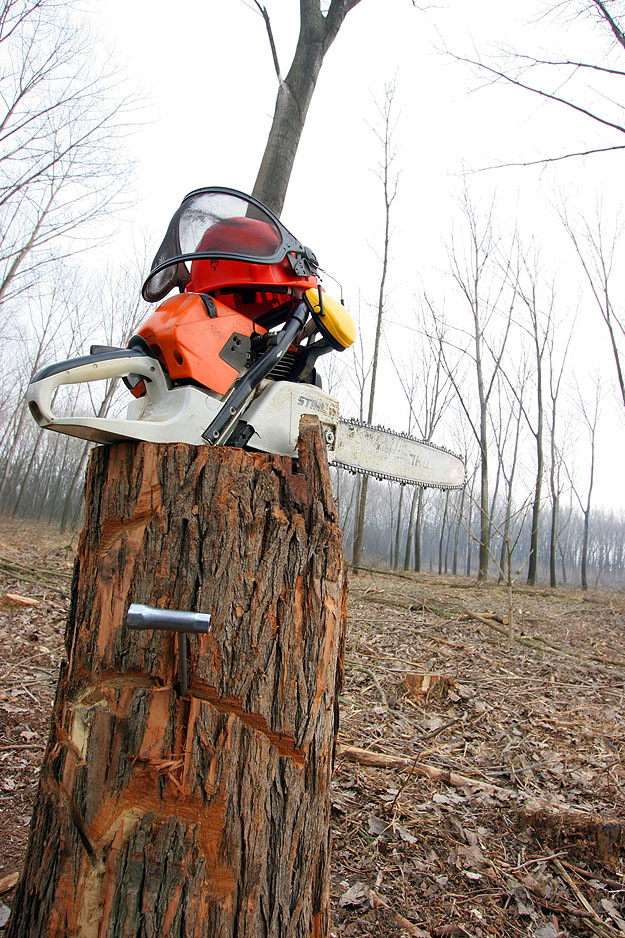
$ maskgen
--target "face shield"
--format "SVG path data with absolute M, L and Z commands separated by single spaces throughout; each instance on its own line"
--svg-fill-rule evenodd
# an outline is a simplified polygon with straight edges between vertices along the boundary
M 184 290 L 189 280 L 188 262 L 201 259 L 225 259 L 267 265 L 280 263 L 287 258 L 296 276 L 307 277 L 316 272 L 317 264 L 314 254 L 300 243 L 261 202 L 236 190 L 217 187 L 198 189 L 186 196 L 172 219 L 143 286 L 142 295 L 147 302 L 160 302 L 174 287 Z

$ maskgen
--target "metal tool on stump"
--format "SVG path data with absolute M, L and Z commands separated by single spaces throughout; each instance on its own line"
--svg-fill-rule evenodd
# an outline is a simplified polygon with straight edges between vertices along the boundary
M 162 609 L 134 603 L 129 606 L 126 621 L 130 629 L 141 630 L 155 629 L 160 630 L 169 630 L 178 632 L 178 675 L 180 692 L 181 696 L 188 696 L 188 654 L 186 633 L 201 634 L 206 634 L 210 631 L 211 615 L 206 613 Z

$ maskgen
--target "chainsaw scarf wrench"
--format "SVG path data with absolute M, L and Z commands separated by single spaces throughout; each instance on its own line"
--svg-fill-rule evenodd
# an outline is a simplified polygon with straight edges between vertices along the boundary
M 322 354 L 347 350 L 356 339 L 355 325 L 345 306 L 325 293 L 320 282 L 321 271 L 315 254 L 292 235 L 265 205 L 235 189 L 209 186 L 189 193 L 171 220 L 142 289 L 143 299 L 159 304 L 138 329 L 126 349 L 92 346 L 90 354 L 47 366 L 35 375 L 27 393 L 28 409 L 41 427 L 107 445 L 126 440 L 238 446 L 296 458 L 300 416 L 311 413 L 319 417 L 330 463 L 351 471 L 404 483 L 448 489 L 463 487 L 465 474 L 463 460 L 446 449 L 404 434 L 341 417 L 338 401 L 323 390 L 315 365 Z M 53 411 L 58 387 L 122 378 L 131 396 L 125 418 L 65 415 Z

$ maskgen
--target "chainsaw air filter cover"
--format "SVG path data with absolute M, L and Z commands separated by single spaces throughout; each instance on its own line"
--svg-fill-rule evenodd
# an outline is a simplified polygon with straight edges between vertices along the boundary
M 217 187 L 198 189 L 186 196 L 170 223 L 163 241 L 154 259 L 151 270 L 143 286 L 142 295 L 149 303 L 161 300 L 174 288 L 191 292 L 209 292 L 238 285 L 296 287 L 308 288 L 314 285 L 317 262 L 313 253 L 305 247 L 286 229 L 275 215 L 259 201 L 236 190 Z M 192 262 L 190 273 L 187 262 Z

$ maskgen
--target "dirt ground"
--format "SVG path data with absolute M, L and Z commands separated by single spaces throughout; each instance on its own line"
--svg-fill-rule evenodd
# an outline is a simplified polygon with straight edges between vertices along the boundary
M 352 571 L 350 578 L 349 631 L 333 807 L 334 843 L 332 874 L 333 934 L 338 938 L 426 936 L 605 936 L 625 936 L 625 593 L 518 587 L 514 595 L 514 635 L 508 638 L 506 593 L 502 588 L 459 579 Z M 0 857 L 0 924 L 8 917 L 16 876 L 25 853 L 30 817 L 63 648 L 75 540 L 41 528 L 2 524 L 0 531 Z M 7 593 L 37 601 L 35 605 L 14 605 Z

